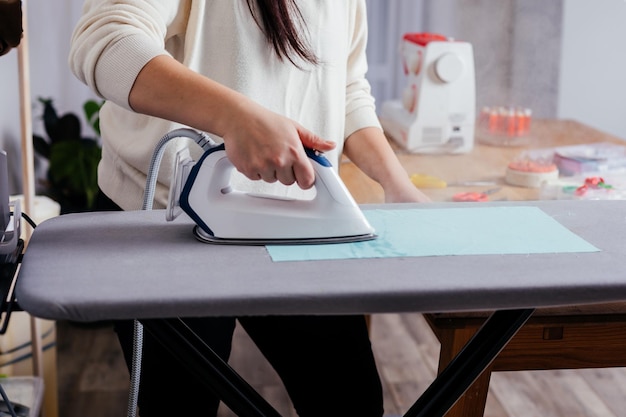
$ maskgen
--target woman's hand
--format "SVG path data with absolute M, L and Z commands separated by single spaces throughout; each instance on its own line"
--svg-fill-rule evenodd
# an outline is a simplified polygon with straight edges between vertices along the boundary
M 357 131 L 348 137 L 344 145 L 344 152 L 351 160 L 357 166 L 367 175 L 381 185 L 384 191 L 386 203 L 414 203 L 431 202 L 430 198 L 412 184 L 407 173 L 401 165 L 383 133 L 378 127 L 369 127 Z
M 383 187 L 385 199 L 385 203 L 420 203 L 431 202 L 431 199 L 416 187 L 415 187 L 407 176 L 406 180 L 400 178 L 394 186 Z
M 336 146 L 333 142 L 326 141 L 315 135 L 292 120 L 272 112 L 250 101 L 244 101 L 238 111 L 234 113 L 232 123 L 223 136 L 227 153 L 234 166 L 247 177 L 253 180 L 262 180 L 268 182 L 274 182 L 278 181 L 286 185 L 297 183 L 300 188 L 307 189 L 313 186 L 315 179 L 315 174 L 311 163 L 305 153 L 304 146 L 324 152 L 331 150 Z

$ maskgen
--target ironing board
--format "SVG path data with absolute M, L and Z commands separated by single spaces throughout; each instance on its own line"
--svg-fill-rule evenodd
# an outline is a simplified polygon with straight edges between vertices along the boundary
M 273 262 L 265 247 L 209 246 L 196 241 L 191 232 L 192 223 L 184 218 L 167 224 L 161 211 L 108 212 L 65 215 L 45 221 L 35 230 L 23 260 L 16 289 L 19 305 L 34 316 L 58 320 L 89 321 L 136 318 L 192 369 L 240 416 L 278 416 L 277 412 L 193 335 L 178 317 L 194 316 L 383 313 L 497 310 L 476 335 L 407 412 L 405 416 L 442 417 L 524 323 L 536 307 L 556 306 L 626 300 L 626 246 L 622 243 L 626 232 L 626 201 L 544 201 L 540 202 L 493 202 L 485 206 L 527 205 L 536 206 L 600 250 L 592 253 L 457 256 L 287 262 Z M 461 207 L 458 202 L 426 205 L 382 205 L 369 208 L 418 209 Z

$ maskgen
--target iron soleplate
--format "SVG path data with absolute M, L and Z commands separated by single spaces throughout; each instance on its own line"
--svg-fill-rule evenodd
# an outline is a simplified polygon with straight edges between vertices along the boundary
M 367 241 L 376 239 L 377 235 L 374 233 L 348 236 L 332 237 L 308 238 L 294 239 L 236 239 L 216 237 L 207 233 L 198 226 L 194 226 L 193 235 L 201 242 L 210 244 L 227 245 L 252 246 L 279 245 L 307 245 L 347 243 L 351 243 Z

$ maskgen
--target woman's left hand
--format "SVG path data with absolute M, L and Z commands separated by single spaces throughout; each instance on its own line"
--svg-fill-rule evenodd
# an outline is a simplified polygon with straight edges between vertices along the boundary
M 346 141 L 344 145 L 344 152 L 350 159 L 357 166 L 367 175 L 381 185 L 384 191 L 386 203 L 416 203 L 431 202 L 430 198 L 414 186 L 389 144 L 381 129 L 374 127 L 367 127 L 353 133 Z
M 407 176 L 406 181 L 400 178 L 397 179 L 393 186 L 383 187 L 385 198 L 385 203 L 425 203 L 433 201 L 429 197 L 416 187 L 413 184 Z

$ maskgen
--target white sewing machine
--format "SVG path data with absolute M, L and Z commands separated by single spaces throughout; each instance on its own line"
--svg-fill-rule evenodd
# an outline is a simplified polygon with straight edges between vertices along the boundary
M 451 40 L 441 35 L 426 33 L 406 33 L 401 44 L 401 53 L 404 70 L 408 80 L 402 99 L 383 103 L 380 119 L 386 133 L 408 151 L 415 153 L 466 153 L 473 149 L 475 120 L 475 77 L 473 51 L 471 43 Z

